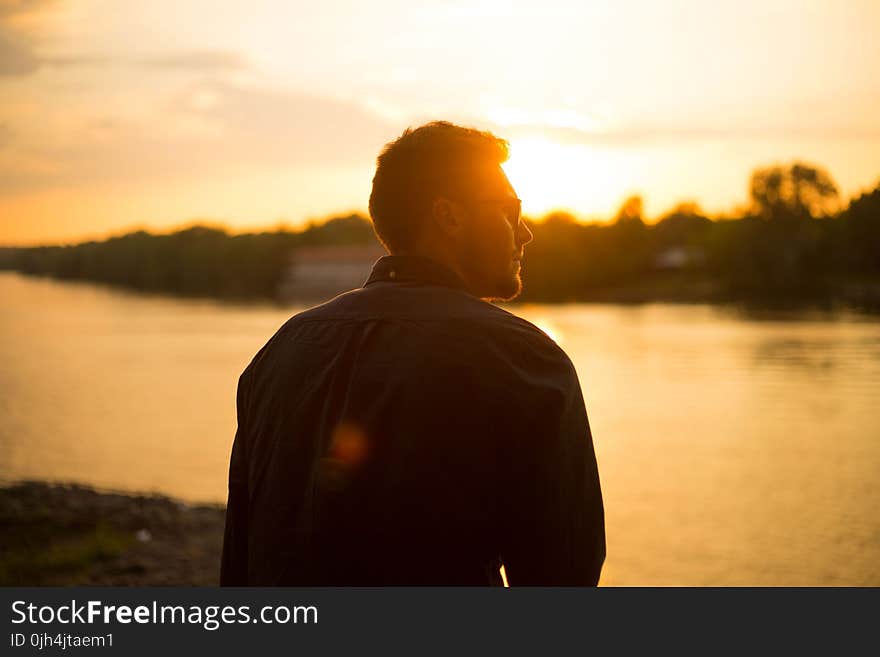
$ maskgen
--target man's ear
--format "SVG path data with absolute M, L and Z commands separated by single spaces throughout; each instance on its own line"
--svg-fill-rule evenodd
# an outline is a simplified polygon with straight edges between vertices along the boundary
M 461 208 L 455 202 L 443 197 L 437 197 L 432 204 L 432 218 L 437 228 L 444 234 L 451 236 L 455 236 L 461 232 L 463 219 Z

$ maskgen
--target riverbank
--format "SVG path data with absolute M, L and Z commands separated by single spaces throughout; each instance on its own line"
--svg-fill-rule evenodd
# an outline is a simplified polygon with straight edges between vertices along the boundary
M 218 584 L 225 508 L 219 505 L 191 505 L 168 497 L 104 492 L 77 485 L 28 482 L 0 488 L 0 586 L 94 585 L 127 586 L 204 586 Z
M 678 304 L 707 304 L 759 311 L 796 310 L 851 311 L 873 315 L 880 314 L 880 278 L 842 278 L 827 280 L 820 284 L 782 291 L 771 289 L 731 290 L 718 280 L 696 278 L 686 275 L 673 273 L 651 277 L 631 283 L 596 287 L 582 290 L 577 294 L 535 294 L 526 279 L 522 294 L 512 304 L 536 304 L 549 305 L 577 303 L 635 305 L 655 303 Z M 35 280 L 50 280 L 72 286 L 93 287 L 132 294 L 132 298 L 155 299 L 176 299 L 192 301 L 211 301 L 239 306 L 286 308 L 293 306 L 304 308 L 322 303 L 350 288 L 327 289 L 323 296 L 301 295 L 279 298 L 271 296 L 231 296 L 142 289 L 118 282 L 74 278 L 9 270 L 5 270 L 0 265 L 0 276 L 6 272 Z

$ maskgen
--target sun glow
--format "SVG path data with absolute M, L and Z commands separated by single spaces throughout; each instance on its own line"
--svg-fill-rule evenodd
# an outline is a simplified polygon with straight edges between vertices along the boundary
M 540 216 L 556 209 L 575 211 L 584 204 L 584 197 L 607 177 L 597 158 L 587 147 L 576 145 L 566 145 L 541 138 L 527 138 L 522 140 L 514 139 L 510 141 L 510 159 L 502 166 L 518 195 L 523 201 L 523 210 L 526 215 Z

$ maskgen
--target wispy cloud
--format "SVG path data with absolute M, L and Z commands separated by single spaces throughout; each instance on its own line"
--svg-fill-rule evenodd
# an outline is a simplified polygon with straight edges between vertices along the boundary
M 249 64 L 246 58 L 239 53 L 227 51 L 192 51 L 139 59 L 132 62 L 135 64 L 151 68 L 167 70 L 183 70 L 189 72 L 200 72 L 207 73 L 243 70 L 249 68 Z
M 5 29 L 2 23 L 0 23 L 0 76 L 22 76 L 29 75 L 37 71 L 41 65 L 40 59 L 36 56 L 28 42 L 22 37 L 13 31 Z
M 55 0 L 0 0 L 0 76 L 25 76 L 33 73 L 40 68 L 41 62 L 35 51 L 32 36 L 18 25 L 21 19 L 55 3 Z
M 389 123 L 358 104 L 348 101 L 310 95 L 295 91 L 241 86 L 214 80 L 193 84 L 175 96 L 168 107 L 171 113 L 201 120 L 216 127 L 223 140 L 235 142 L 237 150 L 250 153 L 257 160 L 323 164 L 330 162 L 349 162 L 371 152 L 377 141 L 388 134 Z
M 293 91 L 239 86 L 228 82 L 208 79 L 188 85 L 169 96 L 156 112 L 143 119 L 97 118 L 80 122 L 76 130 L 68 128 L 57 138 L 30 130 L 16 137 L 16 151 L 0 161 L 0 192 L 10 194 L 35 191 L 63 185 L 89 185 L 112 181 L 158 180 L 185 176 L 208 177 L 229 170 L 251 171 L 258 168 L 343 167 L 359 163 L 370 164 L 381 146 L 399 131 L 399 125 L 390 123 L 356 103 L 312 96 Z
M 209 74 L 228 73 L 246 70 L 250 68 L 249 62 L 243 54 L 231 51 L 184 51 L 180 52 L 159 54 L 151 56 L 138 56 L 103 54 L 80 54 L 50 57 L 39 60 L 41 64 L 62 68 L 81 68 L 114 66 L 119 67 L 129 67 L 162 72 L 179 72 L 195 74 Z
M 30 13 L 37 11 L 45 7 L 58 4 L 58 0 L 0 0 L 0 20 L 6 19 L 12 17 Z
M 220 74 L 246 70 L 251 66 L 243 54 L 227 50 L 196 50 L 135 56 L 128 54 L 102 53 L 75 53 L 49 56 L 40 54 L 40 41 L 33 29 L 24 29 L 21 22 L 41 11 L 57 6 L 59 0 L 0 0 L 0 77 L 19 77 L 32 75 L 44 67 L 69 68 L 73 69 L 115 66 L 129 67 L 160 72 L 180 72 L 194 74 Z
M 641 147 L 654 144 L 662 145 L 701 142 L 718 142 L 748 139 L 798 139 L 875 140 L 880 139 L 880 124 L 867 122 L 844 124 L 821 120 L 811 121 L 790 121 L 776 120 L 752 121 L 745 120 L 729 122 L 723 125 L 713 124 L 706 122 L 679 122 L 654 123 L 638 122 L 611 124 L 597 129 L 585 129 L 541 123 L 510 123 L 499 126 L 499 132 L 509 136 L 546 138 L 560 143 L 576 145 L 618 147 Z

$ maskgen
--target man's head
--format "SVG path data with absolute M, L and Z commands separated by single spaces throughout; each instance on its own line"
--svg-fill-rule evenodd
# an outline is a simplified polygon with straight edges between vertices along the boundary
M 378 158 L 369 207 L 376 233 L 391 254 L 425 255 L 452 268 L 462 277 L 474 295 L 485 298 L 512 299 L 521 291 L 520 264 L 524 246 L 533 236 L 520 218 L 520 202 L 500 165 L 508 158 L 507 142 L 489 133 L 442 122 L 433 122 L 414 129 L 408 129 L 396 140 L 386 145 Z

